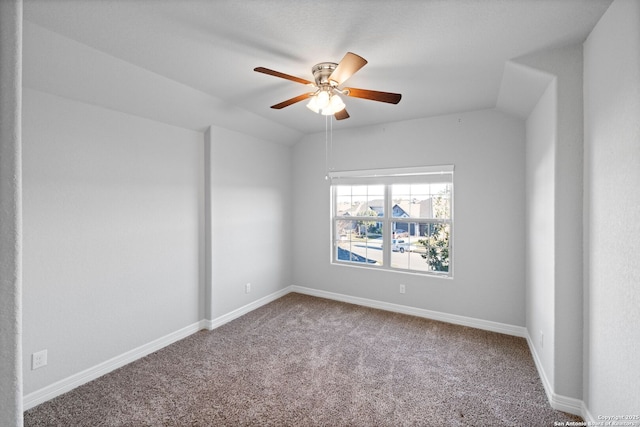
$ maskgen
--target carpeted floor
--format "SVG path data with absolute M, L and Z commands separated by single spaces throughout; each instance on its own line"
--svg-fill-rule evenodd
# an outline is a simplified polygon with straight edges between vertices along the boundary
M 24 426 L 404 426 L 553 426 L 556 421 L 581 421 L 578 417 L 553 410 L 549 405 L 525 340 L 520 338 L 292 293 L 212 331 L 202 331 L 122 368 L 25 412 Z

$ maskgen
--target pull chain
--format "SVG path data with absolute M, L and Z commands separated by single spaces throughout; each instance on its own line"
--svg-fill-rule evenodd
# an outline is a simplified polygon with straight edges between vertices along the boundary
M 328 173 L 329 171 L 329 167 L 328 162 L 329 164 L 328 156 L 329 158 L 328 149 L 328 117 L 330 116 L 325 116 L 325 174 L 325 180 L 329 179 Z
M 325 119 L 325 173 L 325 180 L 329 180 L 330 162 L 332 156 L 333 146 L 332 130 L 333 124 L 332 116 L 326 114 Z

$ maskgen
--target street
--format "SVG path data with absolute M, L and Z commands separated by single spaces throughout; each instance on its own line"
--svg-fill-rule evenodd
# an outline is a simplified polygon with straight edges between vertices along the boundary
M 341 241 L 338 246 L 345 251 L 355 254 L 361 262 L 371 261 L 378 265 L 383 265 L 382 239 L 371 239 L 367 241 L 364 240 Z M 399 251 L 395 251 L 391 253 L 391 267 L 396 268 L 407 269 L 419 271 L 428 271 L 428 266 L 426 260 L 421 257 L 420 252 L 416 252 L 421 249 L 424 254 L 424 247 L 421 245 L 413 245 L 408 245 L 408 249 L 403 254 Z

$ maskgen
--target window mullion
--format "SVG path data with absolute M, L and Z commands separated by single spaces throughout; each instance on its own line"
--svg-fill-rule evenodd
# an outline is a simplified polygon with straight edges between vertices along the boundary
M 392 215 L 391 186 L 387 184 L 385 185 L 384 198 L 385 204 L 384 208 L 383 235 L 383 265 L 387 267 L 387 268 L 391 266 L 391 244 L 392 238 L 391 221 L 390 219 Z

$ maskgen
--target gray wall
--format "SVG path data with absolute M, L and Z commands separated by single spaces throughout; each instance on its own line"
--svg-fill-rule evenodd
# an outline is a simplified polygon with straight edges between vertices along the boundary
M 640 414 L 640 356 L 640 263 L 637 258 L 640 253 L 640 67 L 640 2 L 633 0 L 615 0 L 591 33 L 584 46 L 585 93 L 585 174 L 587 178 L 585 192 L 586 221 L 585 228 L 587 262 L 585 272 L 586 295 L 585 374 L 585 402 L 592 415 Z
M 26 89 L 24 93 L 23 125 L 24 147 L 24 325 L 23 330 L 24 358 L 24 390 L 26 394 L 202 320 L 204 280 L 203 134 Z M 48 366 L 31 371 L 30 354 L 48 348 Z
M 22 375 L 22 140 L 21 136 L 22 130 L 22 1 L 0 2 L 0 426 L 22 425 L 22 388 L 23 384 Z
M 552 386 L 554 377 L 555 333 L 555 245 L 555 195 L 557 124 L 557 87 L 555 78 L 547 88 L 526 121 L 526 304 L 526 321 L 531 343 L 544 369 L 543 374 L 548 387 Z
M 291 147 L 262 140 L 247 135 L 217 127 L 211 127 L 207 133 L 207 142 L 210 146 L 210 176 L 212 224 L 211 288 L 212 320 L 261 298 L 283 289 L 291 284 L 291 243 L 292 239 L 291 214 L 292 207 L 291 190 Z M 252 284 L 250 293 L 245 293 L 246 283 Z
M 529 246 L 540 245 L 533 250 L 540 251 L 553 250 L 553 284 L 537 281 L 528 283 L 529 294 L 535 296 L 527 313 L 531 320 L 530 326 L 540 323 L 554 328 L 552 339 L 544 342 L 553 346 L 553 371 L 546 373 L 555 393 L 574 399 L 582 399 L 582 301 L 583 295 L 582 264 L 583 144 L 582 45 L 571 45 L 532 54 L 517 61 L 556 76 L 554 95 L 556 104 L 549 103 L 535 107 L 554 111 L 545 113 L 549 117 L 536 123 L 528 121 L 528 132 L 537 127 L 547 133 L 553 126 L 555 143 L 551 144 L 544 142 L 553 153 L 553 196 L 545 201 L 553 204 L 552 218 L 546 220 L 553 225 L 553 232 L 548 235 L 552 240 L 543 241 L 530 235 Z M 541 349 L 538 329 L 528 330 L 537 349 Z M 534 159 L 529 159 L 528 180 L 535 180 Z M 535 263 L 528 263 L 527 268 L 530 274 L 540 266 Z M 540 208 L 528 203 L 528 214 Z M 528 191 L 540 191 L 533 185 L 529 185 Z M 527 144 L 539 144 L 542 142 L 527 140 Z M 550 185 L 550 180 L 540 184 L 546 187 Z M 542 349 L 542 354 L 548 355 L 548 349 Z M 535 221 L 540 217 L 533 215 L 530 219 Z M 545 263 L 543 268 L 548 269 L 550 264 Z
M 330 168 L 337 170 L 449 164 L 455 164 L 454 188 L 454 279 L 447 279 L 393 272 L 383 272 L 346 266 L 330 265 L 329 206 L 329 182 L 325 180 L 325 133 L 306 136 L 293 150 L 294 249 L 293 262 L 293 284 L 321 290 L 519 326 L 525 326 L 524 246 L 525 214 L 524 205 L 525 175 L 525 129 L 522 121 L 494 110 L 478 111 L 347 130 L 334 129 Z M 406 284 L 406 294 L 398 294 L 399 283 Z

